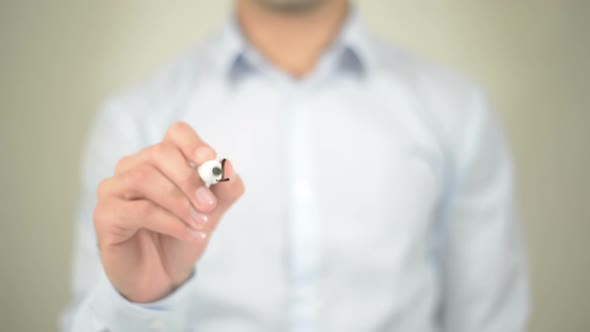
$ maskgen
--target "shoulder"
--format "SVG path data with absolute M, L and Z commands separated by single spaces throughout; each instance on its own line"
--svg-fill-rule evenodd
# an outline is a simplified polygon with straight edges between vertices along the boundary
M 389 89 L 396 90 L 398 96 L 404 96 L 412 106 L 412 111 L 419 114 L 446 144 L 451 148 L 456 148 L 466 136 L 471 135 L 473 131 L 484 126 L 494 126 L 494 115 L 491 111 L 488 98 L 481 86 L 469 78 L 445 66 L 434 63 L 402 49 L 377 37 L 371 36 L 371 44 L 373 48 L 376 79 L 380 80 Z
M 169 103 L 183 98 L 197 87 L 202 82 L 204 78 L 212 74 L 219 43 L 217 36 L 211 36 L 204 41 L 187 49 L 171 61 L 154 70 L 150 76 L 146 79 L 131 86 L 115 94 L 108 99 L 108 102 L 120 104 L 133 108 L 140 105 L 153 107 L 163 103 Z
M 122 126 L 141 132 L 148 142 L 150 138 L 159 137 L 165 129 L 167 123 L 173 120 L 176 116 L 189 102 L 201 85 L 209 83 L 220 74 L 215 71 L 216 60 L 218 55 L 221 41 L 217 33 L 184 51 L 174 59 L 153 71 L 147 78 L 109 96 L 104 102 L 97 117 L 109 119 L 113 122 L 118 122 Z
M 380 81 L 380 86 L 385 87 L 388 93 L 404 100 L 412 114 L 430 134 L 452 167 L 467 163 L 476 156 L 482 156 L 486 151 L 496 156 L 505 154 L 506 144 L 500 121 L 492 109 L 487 94 L 478 84 L 461 74 L 444 66 L 433 63 L 376 38 L 372 42 L 374 49 L 375 79 Z
M 432 110 L 443 112 L 445 107 L 450 109 L 448 111 L 460 113 L 463 109 L 457 106 L 469 101 L 473 98 L 479 98 L 484 97 L 483 89 L 474 81 L 459 72 L 447 67 L 425 59 L 417 55 L 402 49 L 391 43 L 382 40 L 374 36 L 370 36 L 378 76 L 402 89 L 407 93 L 419 97 L 433 106 L 438 105 Z

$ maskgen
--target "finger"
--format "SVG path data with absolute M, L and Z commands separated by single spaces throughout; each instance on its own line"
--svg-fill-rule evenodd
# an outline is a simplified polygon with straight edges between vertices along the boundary
M 226 174 L 229 179 L 229 181 L 213 185 L 211 189 L 218 199 L 217 207 L 210 214 L 210 222 L 204 225 L 202 229 L 208 233 L 213 232 L 227 210 L 243 195 L 245 188 L 241 178 L 235 171 L 232 164 L 228 161 L 226 164 Z
M 216 184 L 211 187 L 212 192 L 218 197 L 218 203 L 215 209 L 209 213 L 209 222 L 203 224 L 198 229 L 209 234 L 213 232 L 217 227 L 224 214 L 244 193 L 244 186 L 241 177 L 235 173 L 233 166 L 230 162 L 226 162 L 226 174 L 230 179 L 229 181 Z
M 167 210 L 182 220 L 190 227 L 197 229 L 209 219 L 205 214 L 201 214 L 193 207 L 191 202 L 185 194 L 173 183 L 156 168 L 149 164 L 143 164 L 137 168 L 118 175 L 106 181 L 99 186 L 99 198 L 104 199 L 111 196 L 126 200 L 147 199 Z
M 116 174 L 121 174 L 140 167 L 145 164 L 149 164 L 154 166 L 182 191 L 188 198 L 193 206 L 199 211 L 203 213 L 207 213 L 213 210 L 217 203 L 216 197 L 203 184 L 195 169 L 190 166 L 178 147 L 168 142 L 162 142 L 141 151 L 135 155 L 123 159 L 118 163 Z
M 131 201 L 114 199 L 116 200 L 105 201 L 98 205 L 95 211 L 95 227 L 100 240 L 103 244 L 114 245 L 124 242 L 134 235 L 140 229 L 146 229 L 158 233 L 170 236 L 178 240 L 202 242 L 207 238 L 206 233 L 189 228 L 182 221 L 172 214 L 148 200 L 135 200 Z
M 163 140 L 165 142 L 169 142 L 178 147 L 185 157 L 188 160 L 197 165 L 199 165 L 209 160 L 215 159 L 217 154 L 209 145 L 205 143 L 193 129 L 187 124 L 183 122 L 177 122 L 170 127 Z

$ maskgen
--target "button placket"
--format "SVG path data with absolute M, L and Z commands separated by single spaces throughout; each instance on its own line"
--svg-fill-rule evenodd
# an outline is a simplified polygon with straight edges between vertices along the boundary
M 291 104 L 287 111 L 288 115 L 287 156 L 288 176 L 291 180 L 288 193 L 289 211 L 288 230 L 290 290 L 289 312 L 290 326 L 297 330 L 297 326 L 317 327 L 319 299 L 318 298 L 317 281 L 319 265 L 319 231 L 318 214 L 314 192 L 313 132 L 312 113 L 310 108 L 304 104 L 306 97 L 304 90 L 297 90 L 297 94 L 291 96 Z

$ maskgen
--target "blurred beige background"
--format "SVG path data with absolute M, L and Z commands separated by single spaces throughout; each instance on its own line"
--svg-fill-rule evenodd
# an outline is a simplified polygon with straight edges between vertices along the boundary
M 78 163 L 84 137 L 94 112 L 103 98 L 142 78 L 221 24 L 231 3 L 227 1 L 35 1 L 1 0 L 0 5 L 0 258 L 0 331 L 55 331 L 58 313 L 68 300 L 69 267 L 71 254 L 72 218 L 78 187 Z M 481 83 L 489 92 L 511 140 L 515 156 L 533 280 L 534 309 L 531 332 L 590 331 L 590 260 L 587 256 L 590 246 L 590 108 L 590 1 L 419 1 L 365 0 L 357 2 L 369 26 L 388 39 L 431 60 L 454 68 Z

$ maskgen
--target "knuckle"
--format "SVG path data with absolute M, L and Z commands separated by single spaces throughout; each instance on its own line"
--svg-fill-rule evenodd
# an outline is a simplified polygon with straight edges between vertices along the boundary
M 189 128 L 190 128 L 188 124 L 184 122 L 176 122 L 170 126 L 168 130 L 168 134 L 173 137 L 174 137 L 180 133 L 184 132 L 185 131 Z
M 140 218 L 144 218 L 150 216 L 153 212 L 155 208 L 153 204 L 148 201 L 144 200 L 138 200 L 133 203 L 131 207 L 131 214 L 135 217 Z
M 170 155 L 172 151 L 172 147 L 170 144 L 164 143 L 160 143 L 155 145 L 151 148 L 151 156 L 152 160 L 156 161 L 156 162 L 164 158 L 166 158 Z
M 107 190 L 109 182 L 110 179 L 104 179 L 98 184 L 96 192 L 98 198 L 100 199 L 107 195 L 108 190 L 107 192 Z
M 107 216 L 109 212 L 107 207 L 103 204 L 97 204 L 94 209 L 93 212 L 93 221 L 95 229 L 98 232 L 106 227 L 106 221 L 108 220 Z
M 128 180 L 133 187 L 135 187 L 150 181 L 154 174 L 154 172 L 153 168 L 147 165 L 142 165 L 136 169 L 132 172 L 129 173 Z
M 126 169 L 130 159 L 130 156 L 126 156 L 126 157 L 121 158 L 117 163 L 115 167 L 115 173 L 119 173 Z

